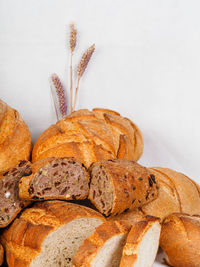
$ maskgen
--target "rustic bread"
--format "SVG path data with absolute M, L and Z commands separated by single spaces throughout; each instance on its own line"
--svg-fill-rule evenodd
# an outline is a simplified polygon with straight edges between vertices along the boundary
M 20 161 L 17 165 L 5 172 L 1 173 L 0 174 L 0 228 L 6 227 L 8 224 L 12 222 L 20 211 L 31 202 L 27 201 L 21 200 L 19 198 L 19 191 L 18 187 L 19 181 L 23 175 L 29 174 L 29 170 L 30 162 L 23 160 L 24 161 Z
M 90 168 L 91 180 L 89 194 L 89 199 L 95 206 L 99 211 L 107 216 L 111 214 L 115 215 L 122 212 L 127 209 L 132 209 L 140 207 L 156 198 L 158 194 L 158 186 L 155 178 L 153 174 L 146 168 L 136 163 L 136 162 L 124 159 L 111 159 L 113 160 L 102 161 L 93 163 Z
M 75 157 L 85 164 L 88 168 L 92 162 L 114 158 L 125 158 L 135 160 L 139 159 L 143 151 L 143 140 L 141 132 L 135 124 L 128 119 L 123 117 L 118 113 L 114 111 L 106 109 L 95 109 L 91 112 L 85 108 L 74 112 L 59 121 L 54 125 L 50 126 L 47 130 L 40 135 L 35 144 L 32 155 L 33 162 L 49 157 Z
M 12 167 L 17 164 L 21 160 L 29 160 L 31 152 L 32 144 L 31 135 L 29 130 L 26 124 L 17 111 L 13 109 L 0 99 L 0 172 L 4 171 Z
M 134 218 L 135 214 L 151 215 L 156 217 L 160 217 L 162 221 L 164 218 L 172 213 L 178 212 L 187 213 L 191 215 L 196 214 L 200 214 L 200 189 L 199 185 L 194 182 L 194 181 L 183 174 L 167 168 L 154 167 L 149 169 L 149 170 L 155 177 L 159 184 L 159 193 L 158 198 L 151 202 L 145 205 L 140 208 L 133 211 L 128 211 L 125 213 L 121 214 L 120 219 L 129 219 Z
M 76 253 L 79 247 L 85 239 L 93 233 L 94 229 L 105 221 L 104 217 L 97 212 L 86 207 L 62 201 L 48 201 L 44 202 L 38 202 L 31 208 L 26 209 L 21 215 L 21 216 L 14 221 L 9 228 L 4 231 L 1 237 L 1 241 L 6 251 L 6 257 L 9 267 L 44 267 L 48 266 L 57 267 L 64 267 L 72 266 L 72 259 Z
M 179 266 L 188 267 L 200 267 L 200 215 L 192 216 L 186 214 L 176 213 L 175 214 L 169 215 L 164 221 L 162 225 L 161 236 L 160 241 L 160 245 L 165 253 L 166 255 L 166 260 L 169 265 L 176 267 L 181 267 Z
M 160 220 L 156 217 L 146 216 L 141 220 L 137 222 L 132 226 L 131 230 L 128 235 L 126 243 L 123 249 L 122 258 L 121 257 L 120 267 L 152 267 L 156 257 L 159 245 L 159 241 L 161 228 Z
M 83 199 L 87 198 L 89 191 L 89 183 L 90 179 L 89 174 L 85 166 L 80 162 L 74 158 L 48 158 L 36 162 L 32 164 L 31 169 L 32 170 L 30 176 L 26 176 L 21 179 L 19 185 L 19 192 L 20 198 L 28 200 L 60 199 L 72 200 L 79 199 Z
M 74 267 L 114 267 L 119 266 L 123 248 L 125 244 L 127 235 L 131 228 L 131 226 L 128 222 L 118 221 L 109 221 L 111 222 L 106 222 L 101 225 L 97 227 L 93 234 L 83 242 L 73 260 Z
M 4 259 L 4 250 L 1 244 L 0 245 L 0 267 L 3 263 Z

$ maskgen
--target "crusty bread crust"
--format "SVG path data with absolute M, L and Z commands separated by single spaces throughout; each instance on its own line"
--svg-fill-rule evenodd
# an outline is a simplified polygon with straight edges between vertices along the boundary
M 30 168 L 31 170 L 31 175 L 23 177 L 21 179 L 19 183 L 19 195 L 21 199 L 36 201 L 40 200 L 44 200 L 48 199 L 48 200 L 52 199 L 69 200 L 73 200 L 72 196 L 63 195 L 57 196 L 49 196 L 48 198 L 46 197 L 41 196 L 41 198 L 34 198 L 34 195 L 32 195 L 29 189 L 30 189 L 30 186 L 33 180 L 35 175 L 37 174 L 39 170 L 47 165 L 57 159 L 54 157 L 50 157 L 52 158 L 46 158 L 36 162 L 32 164 Z M 71 161 L 79 162 L 81 164 L 82 164 L 80 161 L 74 158 L 70 157 L 66 158 L 67 159 Z M 89 184 L 89 174 L 90 173 L 86 172 L 85 181 L 88 181 Z M 84 199 L 88 196 L 82 197 L 80 196 L 79 198 L 77 195 L 76 199 Z M 82 168 L 84 168 L 86 170 L 85 166 L 82 166 Z M 64 159 L 65 158 L 58 158 L 60 159 Z M 89 194 L 89 190 L 88 188 L 88 192 Z
M 120 116 L 120 114 L 114 111 L 106 109 L 99 109 L 95 108 L 92 112 L 86 109 L 82 109 L 74 112 L 59 121 L 54 125 L 50 126 L 47 130 L 40 135 L 35 144 L 32 155 L 33 162 L 49 157 L 75 157 L 85 164 L 88 168 L 92 162 L 114 158 L 125 158 L 135 160 L 139 159 L 143 151 L 143 140 L 142 135 L 138 127 L 129 120 Z
M 200 267 L 200 215 L 192 216 L 187 214 L 175 213 L 169 216 L 163 221 L 160 241 L 160 245 L 163 250 L 167 256 L 166 262 L 172 266 L 177 267 L 181 266 L 188 267 Z
M 72 220 L 84 217 L 91 218 L 98 218 L 103 221 L 105 221 L 104 217 L 97 212 L 89 208 L 82 206 L 62 201 L 47 201 L 45 202 L 38 202 L 31 208 L 26 209 L 21 215 L 20 217 L 15 220 L 9 228 L 5 230 L 0 238 L 6 250 L 6 257 L 9 267 L 25 267 L 29 266 L 32 261 L 40 252 L 43 241 L 50 232 L 56 230 L 60 226 L 66 224 Z
M 113 187 L 114 193 L 113 191 L 114 196 L 113 205 L 110 213 L 105 215 L 115 215 L 122 212 L 127 209 L 133 210 L 138 207 L 140 207 L 157 198 L 158 194 L 158 185 L 156 180 L 151 178 L 151 172 L 146 168 L 133 161 L 123 159 L 103 161 L 93 163 L 90 168 L 90 173 L 94 167 L 98 165 L 104 169 Z M 96 207 L 98 209 L 97 203 L 93 197 L 92 191 L 90 186 L 89 199 Z
M 138 255 L 138 248 L 144 236 L 154 223 L 158 223 L 159 226 L 160 224 L 160 219 L 155 217 L 150 216 L 146 216 L 142 219 L 134 223 L 128 235 L 126 243 L 124 247 L 122 256 L 120 264 L 120 267 L 134 266 L 132 265 L 137 261 Z M 148 255 L 144 255 L 145 258 Z
M 108 221 L 96 228 L 96 229 L 92 235 L 83 242 L 73 260 L 74 267 L 88 267 L 92 265 L 92 262 L 97 255 L 99 251 L 104 245 L 108 240 L 116 235 L 126 234 L 130 231 L 131 227 L 131 226 L 128 222 L 122 221 Z
M 32 143 L 31 135 L 28 127 L 17 111 L 13 109 L 0 99 L 0 172 L 8 169 L 12 167 L 17 164 L 21 160 L 29 160 L 30 158 Z
M 1 244 L 0 245 L 0 267 L 3 263 L 4 259 L 4 250 Z

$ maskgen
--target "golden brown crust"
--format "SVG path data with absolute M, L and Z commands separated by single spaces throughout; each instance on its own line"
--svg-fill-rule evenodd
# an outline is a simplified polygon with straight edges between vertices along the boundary
M 19 183 L 19 197 L 22 199 L 26 200 L 30 200 L 34 201 L 55 199 L 66 200 L 74 200 L 74 198 L 70 195 L 59 195 L 49 196 L 47 197 L 41 196 L 41 198 L 37 197 L 37 199 L 34 194 L 31 193 L 30 188 L 32 182 L 35 176 L 36 175 L 37 175 L 41 168 L 48 168 L 48 165 L 53 161 L 61 159 L 66 159 L 73 162 L 77 162 L 81 164 L 82 164 L 80 161 L 72 157 L 68 157 L 62 158 L 50 157 L 52 158 L 45 158 L 39 161 L 34 162 L 30 167 L 31 171 L 31 175 L 23 177 L 21 179 Z M 89 174 L 86 170 L 85 175 L 86 175 L 84 179 L 89 183 Z M 76 200 L 83 199 L 85 199 L 87 196 L 76 196 Z M 82 168 L 86 169 L 83 165 Z M 88 191 L 87 194 L 88 195 Z
M 120 221 L 108 221 L 97 227 L 93 234 L 83 242 L 74 258 L 73 259 L 73 263 L 75 267 L 87 267 L 91 266 L 92 262 L 98 253 L 99 251 L 109 239 L 117 235 L 126 234 L 130 231 L 131 227 L 131 226 L 128 222 Z
M 140 220 L 133 225 L 130 232 L 129 232 L 126 243 L 124 247 L 120 264 L 120 267 L 121 267 L 134 266 L 132 265 L 136 262 L 138 255 L 138 248 L 143 238 L 147 231 L 151 228 L 154 223 L 156 223 L 160 224 L 160 219 L 155 217 L 150 216 L 146 216 L 141 220 Z
M 17 164 L 21 160 L 29 160 L 31 152 L 32 144 L 31 135 L 28 127 L 17 111 L 13 109 L 1 100 L 0 101 L 0 171 L 4 171 Z
M 74 204 L 61 201 L 48 201 L 44 202 L 38 202 L 31 208 L 26 209 L 21 215 L 20 217 L 15 220 L 9 228 L 5 230 L 0 238 L 1 238 L 2 243 L 6 249 L 6 256 L 8 264 L 11 267 L 22 266 L 27 267 L 31 262 L 40 252 L 42 243 L 46 236 L 52 231 L 56 230 L 60 226 L 65 224 L 75 219 L 83 217 L 94 218 L 98 218 L 105 222 L 104 217 L 95 211 L 86 207 Z
M 167 256 L 169 264 L 175 267 L 183 266 L 186 267 L 200 267 L 200 252 L 199 254 L 200 248 L 200 216 L 192 216 L 185 214 L 178 213 L 180 214 L 175 213 L 175 214 L 170 215 L 164 220 L 161 233 L 160 244 L 163 250 Z
M 114 158 L 118 156 L 134 160 L 138 160 L 142 153 L 143 149 L 143 142 L 142 135 L 138 127 L 129 120 L 120 116 L 120 114 L 114 111 L 105 109 L 97 109 L 97 108 L 92 111 L 84 109 L 74 112 L 59 121 L 54 125 L 53 125 L 40 135 L 33 149 L 32 158 L 34 162 L 47 157 L 74 157 L 82 161 L 88 168 L 92 162 Z
M 110 180 L 113 187 L 114 193 L 113 191 L 114 198 L 113 202 L 112 209 L 107 215 L 115 215 L 122 212 L 127 209 L 133 210 L 138 207 L 140 207 L 157 198 L 158 194 L 158 185 L 155 179 L 152 180 L 150 171 L 146 168 L 133 161 L 123 159 L 103 161 L 93 163 L 90 168 L 90 172 L 95 166 L 99 166 L 104 169 Z M 92 203 L 98 208 L 96 201 L 93 198 L 92 189 L 89 193 L 89 198 Z
M 4 250 L 1 244 L 0 245 L 0 267 L 3 263 L 4 259 Z

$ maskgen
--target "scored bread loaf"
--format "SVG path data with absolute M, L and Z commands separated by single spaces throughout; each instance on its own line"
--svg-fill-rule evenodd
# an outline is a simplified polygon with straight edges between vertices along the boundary
M 3 263 L 4 259 L 4 250 L 1 244 L 0 245 L 0 267 Z
M 86 109 L 82 109 L 71 113 L 71 114 L 60 120 L 54 125 L 50 126 L 47 130 L 42 133 L 37 140 L 33 149 L 32 158 L 33 162 L 49 157 L 75 157 L 85 164 L 88 168 L 92 162 L 114 158 L 125 158 L 135 160 L 139 159 L 143 151 L 143 140 L 141 132 L 135 124 L 128 119 L 123 117 L 118 113 L 114 111 L 106 109 L 99 109 L 95 108 L 92 112 Z
M 123 249 L 122 258 L 121 257 L 120 267 L 152 267 L 156 257 L 159 245 L 159 241 L 161 228 L 160 219 L 155 217 L 147 216 L 142 219 L 134 223 L 128 235 L 126 243 Z
M 95 206 L 99 211 L 107 216 L 113 214 L 111 215 L 115 215 L 122 212 L 127 209 L 132 209 L 140 207 L 156 198 L 158 194 L 158 185 L 154 176 L 148 169 L 136 163 L 136 162 L 124 159 L 111 159 L 113 160 L 102 161 L 93 163 L 90 168 L 91 180 L 89 194 L 89 199 Z
M 73 260 L 74 267 L 114 267 L 119 266 L 123 248 L 125 244 L 127 235 L 131 228 L 131 226 L 128 222 L 122 221 L 108 221 L 97 227 L 92 235 L 86 239 L 80 247 L 78 251 Z
M 20 161 L 17 165 L 5 172 L 1 173 L 0 174 L 0 228 L 4 228 L 5 227 L 12 222 L 20 211 L 30 203 L 29 201 L 25 201 L 20 199 L 19 196 L 19 188 L 18 190 L 19 181 L 23 175 L 29 174 L 29 167 L 31 163 L 27 161 L 23 160 L 24 161 Z
M 31 135 L 28 127 L 20 115 L 15 109 L 13 109 L 0 99 L 0 172 L 4 171 L 14 166 L 21 160 L 29 160 L 31 152 L 32 144 Z
M 68 200 L 83 199 L 87 198 L 89 191 L 89 181 L 90 179 L 89 174 L 85 166 L 80 162 L 74 158 L 48 158 L 36 162 L 32 164 L 31 168 L 31 172 L 29 176 L 26 176 L 21 179 L 19 185 L 19 194 L 21 199 L 32 200 L 57 199 L 64 199 Z
M 1 237 L 1 241 L 5 249 L 7 262 L 10 267 L 44 267 L 48 266 L 57 267 L 72 267 L 72 259 L 76 253 L 79 247 L 86 238 L 92 234 L 96 227 L 103 223 L 105 220 L 103 216 L 97 212 L 89 208 L 75 204 L 69 203 L 62 201 L 47 201 L 35 203 L 32 208 L 28 208 L 22 212 L 21 216 L 14 221 L 9 228 L 5 229 Z
M 159 184 L 159 193 L 158 198 L 147 204 L 133 211 L 128 211 L 125 213 L 121 214 L 120 218 L 121 220 L 126 219 L 129 221 L 129 219 L 133 218 L 135 214 L 151 215 L 156 217 L 160 217 L 162 221 L 166 216 L 167 216 L 173 213 L 181 212 L 182 213 L 187 213 L 191 215 L 196 214 L 200 214 L 200 189 L 199 185 L 189 178 L 183 174 L 167 168 L 154 167 L 148 169 L 155 177 Z M 115 218 L 116 220 L 118 216 Z
M 164 221 L 162 225 L 161 235 L 160 240 L 160 245 L 166 255 L 165 259 L 170 266 L 178 267 L 182 266 L 187 267 L 200 267 L 200 215 L 192 216 L 186 214 L 176 213 L 168 216 Z

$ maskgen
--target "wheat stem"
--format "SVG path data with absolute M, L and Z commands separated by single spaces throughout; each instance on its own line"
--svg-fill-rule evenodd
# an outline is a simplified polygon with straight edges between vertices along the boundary
M 72 61 L 73 53 L 71 53 L 70 58 L 70 112 L 74 111 L 73 110 L 73 78 L 72 65 Z
M 76 101 L 79 87 L 80 80 L 81 76 L 78 76 L 77 84 L 75 92 L 74 100 L 73 111 L 75 111 Z

